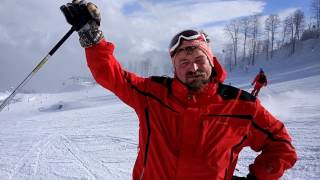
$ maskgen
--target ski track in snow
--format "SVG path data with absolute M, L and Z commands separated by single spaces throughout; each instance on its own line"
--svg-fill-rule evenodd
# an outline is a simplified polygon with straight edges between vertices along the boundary
M 63 164 L 69 164 L 73 163 L 84 171 L 85 175 L 79 173 L 82 179 L 100 179 L 103 177 L 107 177 L 107 175 L 101 176 L 96 175 L 94 172 L 97 169 L 93 163 L 93 161 L 86 157 L 86 155 L 73 145 L 68 138 L 62 135 L 51 135 L 43 140 L 42 140 L 33 147 L 24 157 L 20 159 L 9 178 L 10 179 L 22 179 L 26 178 L 31 177 L 30 179 L 45 179 L 51 176 L 51 172 L 55 177 L 59 179 L 63 177 L 67 179 L 71 177 L 69 177 L 55 172 L 54 173 L 46 170 L 50 168 L 50 164 L 53 163 L 60 164 L 63 168 Z M 71 160 L 68 161 L 69 157 L 65 154 L 63 156 L 64 159 L 60 159 L 55 155 L 53 160 L 52 158 L 51 160 L 50 153 L 62 151 L 63 150 L 71 156 Z M 74 171 L 76 169 L 69 169 Z M 93 166 L 95 170 L 92 170 Z M 101 164 L 97 164 L 101 166 L 102 168 Z M 99 172 L 104 172 L 103 170 Z
M 7 112 L 10 118 L 1 118 L 0 126 L 5 128 L 1 128 L 0 137 L 0 179 L 91 179 L 131 179 L 131 168 L 134 161 L 137 149 L 136 128 L 131 128 L 137 125 L 136 117 L 133 112 L 121 103 L 113 95 L 89 97 L 87 101 L 81 96 L 81 101 L 86 101 L 86 104 L 79 108 L 75 108 L 78 101 L 67 101 L 61 102 L 54 97 L 52 102 L 49 96 L 47 105 L 43 102 L 38 104 L 39 108 L 35 107 L 29 109 L 33 111 L 38 110 L 33 115 L 20 117 L 19 121 L 12 121 L 13 116 L 9 112 L 15 108 L 16 103 L 12 105 Z M 35 102 L 23 102 L 22 100 L 21 104 L 28 105 Z M 60 104 L 64 105 L 60 108 L 54 108 Z M 63 94 L 60 98 L 65 99 Z M 6 163 L 5 159 L 11 160 Z M 36 102 L 38 98 L 33 98 Z M 126 134 L 130 136 L 120 136 Z M 96 108 L 97 105 L 102 107 Z

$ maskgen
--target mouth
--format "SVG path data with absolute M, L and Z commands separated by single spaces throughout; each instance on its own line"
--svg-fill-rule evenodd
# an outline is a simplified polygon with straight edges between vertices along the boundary
M 205 74 L 199 73 L 195 74 L 191 74 L 187 75 L 187 78 L 192 79 L 196 79 L 205 78 Z
M 200 79 L 205 78 L 201 75 L 195 75 L 197 76 L 192 76 L 186 77 L 189 79 Z
M 199 90 L 209 82 L 209 78 L 208 80 L 205 75 L 197 74 L 199 75 L 191 75 L 187 76 L 186 80 L 186 84 L 190 91 L 191 90 L 195 90 L 195 91 Z

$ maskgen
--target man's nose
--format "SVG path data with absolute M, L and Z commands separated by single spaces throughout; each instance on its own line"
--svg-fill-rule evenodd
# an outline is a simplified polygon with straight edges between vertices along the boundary
M 197 64 L 195 63 L 191 63 L 191 70 L 192 72 L 196 72 L 199 68 Z

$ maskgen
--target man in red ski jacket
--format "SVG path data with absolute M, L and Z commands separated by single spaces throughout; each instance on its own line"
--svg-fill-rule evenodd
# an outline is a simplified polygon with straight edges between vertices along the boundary
M 251 84 L 252 85 L 254 85 L 254 88 L 251 93 L 253 96 L 257 97 L 260 91 L 260 90 L 263 86 L 267 86 L 267 78 L 263 70 L 264 69 L 260 69 L 259 73 L 257 74 L 255 78 Z
M 75 27 L 79 34 L 81 44 L 85 49 L 88 65 L 95 79 L 99 84 L 113 92 L 124 102 L 133 108 L 138 115 L 139 123 L 139 148 L 137 158 L 133 170 L 132 179 L 137 180 L 195 180 L 250 179 L 268 180 L 279 179 L 287 169 L 291 168 L 297 160 L 297 156 L 289 135 L 283 123 L 270 114 L 255 97 L 246 92 L 239 89 L 222 83 L 226 77 L 226 73 L 210 50 L 208 38 L 204 33 L 192 30 L 186 30 L 178 34 L 172 39 L 169 51 L 174 68 L 174 78 L 153 76 L 148 78 L 140 77 L 123 69 L 114 56 L 114 45 L 106 40 L 99 29 L 100 19 L 98 9 L 94 4 L 83 1 L 75 1 L 66 5 L 63 11 L 68 22 Z M 249 173 L 247 177 L 233 177 L 239 153 L 245 147 L 249 147 L 255 151 L 260 153 L 249 167 Z M 92 19 L 87 23 L 88 11 Z

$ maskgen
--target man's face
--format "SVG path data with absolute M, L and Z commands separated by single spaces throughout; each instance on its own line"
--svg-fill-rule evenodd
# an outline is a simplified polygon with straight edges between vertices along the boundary
M 212 66 L 211 66 L 207 57 L 205 53 L 198 48 L 195 47 L 191 48 L 178 49 L 174 61 L 175 74 L 178 79 L 188 86 L 189 89 L 196 91 L 200 90 L 203 87 L 210 81 L 210 78 L 212 70 Z

